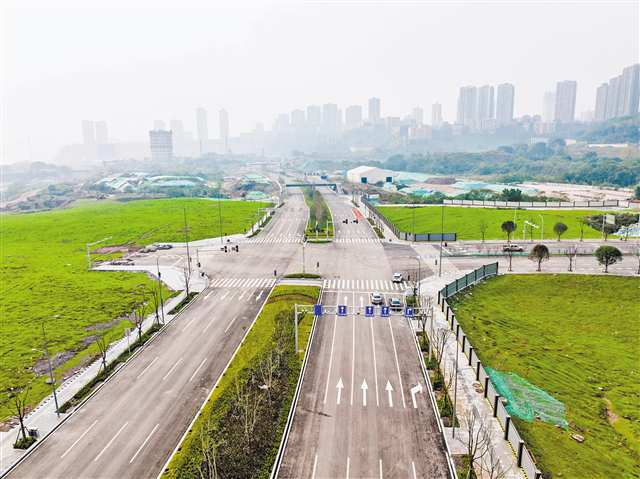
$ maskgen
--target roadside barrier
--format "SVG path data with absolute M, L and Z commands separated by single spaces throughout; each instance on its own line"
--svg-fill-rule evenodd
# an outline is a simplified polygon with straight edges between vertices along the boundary
M 607 207 L 614 207 L 629 208 L 629 201 L 619 200 L 582 201 L 564 202 L 566 201 L 554 202 L 511 201 L 474 200 L 469 200 L 449 199 L 444 201 L 444 205 L 480 206 L 514 208 L 582 208 Z

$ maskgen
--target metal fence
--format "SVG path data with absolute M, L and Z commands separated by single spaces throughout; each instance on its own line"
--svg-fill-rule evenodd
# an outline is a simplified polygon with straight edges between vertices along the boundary
M 376 217 L 379 221 L 385 224 L 394 234 L 399 239 L 408 241 L 425 242 L 456 241 L 457 239 L 457 233 L 453 232 L 441 233 L 421 233 L 415 234 L 411 232 L 406 232 L 401 230 L 380 212 L 375 205 L 370 202 L 363 196 L 361 200 L 371 214 Z
M 464 332 L 447 302 L 447 299 L 469 286 L 487 277 L 497 275 L 498 271 L 498 263 L 492 263 L 479 268 L 447 285 L 438 292 L 438 303 L 445 315 L 446 320 L 454 334 L 454 338 L 460 344 L 462 353 L 466 355 L 467 363 L 475 371 L 476 379 L 483 387 L 483 395 L 490 405 L 493 413 L 493 417 L 497 419 L 504 432 L 503 439 L 510 444 L 517 458 L 518 467 L 522 469 L 529 479 L 540 479 L 542 475 L 515 426 L 503 403 L 500 396 L 480 360 L 475 349 Z
M 480 200 L 467 200 L 451 199 L 449 200 L 444 200 L 444 204 L 449 205 L 482 206 L 516 208 L 583 208 L 606 207 L 614 207 L 629 208 L 629 202 L 622 200 L 579 201 L 567 202 L 543 202 L 521 201 L 502 201 Z

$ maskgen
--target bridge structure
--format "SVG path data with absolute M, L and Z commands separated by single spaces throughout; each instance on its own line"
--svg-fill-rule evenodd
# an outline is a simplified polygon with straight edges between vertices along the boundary
M 335 183 L 287 183 L 286 182 L 285 187 L 321 187 L 323 186 L 331 188 L 334 190 L 338 189 L 337 188 L 337 184 Z

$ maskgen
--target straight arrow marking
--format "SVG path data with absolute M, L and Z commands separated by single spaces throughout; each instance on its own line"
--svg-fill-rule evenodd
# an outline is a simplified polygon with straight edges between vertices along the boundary
M 364 379 L 362 384 L 361 387 L 361 388 L 363 392 L 363 407 L 366 407 L 367 403 L 367 392 L 368 386 L 366 382 L 366 379 Z
M 393 403 L 392 394 L 393 388 L 391 384 L 388 379 L 385 389 L 388 393 L 388 397 L 389 407 L 393 407 Z
M 341 400 L 341 392 L 344 387 L 343 382 L 341 376 L 336 386 L 337 392 L 337 405 L 339 405 Z
M 421 393 L 422 391 L 422 385 L 419 383 L 410 390 L 414 409 L 415 408 L 417 408 L 416 397 L 416 393 Z

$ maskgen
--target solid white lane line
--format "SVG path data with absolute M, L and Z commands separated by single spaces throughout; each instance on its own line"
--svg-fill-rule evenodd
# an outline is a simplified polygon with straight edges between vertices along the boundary
M 330 356 L 327 374 L 327 378 L 325 392 L 324 396 L 323 403 L 326 403 L 329 385 L 329 382 L 331 371 L 333 356 L 334 346 L 336 333 L 337 319 L 337 314 L 334 314 L 334 321 L 332 338 L 330 352 Z M 337 299 L 336 307 L 339 302 Z
M 350 473 L 350 459 L 351 458 L 347 457 L 346 474 L 346 479 L 349 479 Z
M 400 371 L 398 358 L 395 340 L 391 323 L 391 319 L 392 318 L 388 317 L 388 324 L 390 329 L 393 347 L 399 382 L 403 407 L 406 408 L 406 405 L 402 380 Z
M 162 381 L 164 381 L 174 370 L 180 363 L 181 361 L 182 363 L 183 358 L 181 357 L 170 369 L 162 378 Z
M 225 329 L 224 332 L 226 333 L 237 318 L 238 317 L 237 315 L 233 317 L 233 318 Z
M 123 430 L 128 424 L 126 421 L 123 425 L 107 444 L 98 455 L 94 458 L 94 462 L 97 462 L 102 455 L 109 447 L 115 440 Z
M 355 315 L 352 310 L 352 370 L 351 385 L 351 389 L 350 404 L 353 405 L 353 401 L 355 385 L 354 380 L 355 382 L 355 323 Z M 353 300 L 352 304 L 353 304 L 355 308 L 355 293 L 353 293 Z
M 77 443 L 81 441 L 84 436 L 93 428 L 98 421 L 99 420 L 95 420 L 76 440 L 60 457 L 62 459 L 70 452 Z
M 413 479 L 417 479 L 416 471 L 414 462 L 412 460 L 411 467 L 412 465 Z
M 378 386 L 377 371 L 376 354 L 374 334 L 374 330 L 373 325 L 374 317 L 371 317 L 370 320 L 371 331 L 372 345 L 373 354 L 374 376 L 375 387 L 376 401 L 376 405 L 379 406 L 379 397 Z
M 189 382 L 191 382 L 204 364 L 207 360 L 207 358 L 205 358 L 200 364 L 197 369 L 196 369 L 191 377 L 190 376 Z
M 135 459 L 147 443 L 156 430 L 159 426 L 159 424 L 156 424 L 156 425 L 150 433 L 146 438 L 142 444 L 133 456 L 129 462 L 131 464 Z
M 317 466 L 318 455 L 316 453 L 315 455 L 314 462 L 312 472 L 312 479 L 315 479 L 316 472 Z
M 157 355 L 144 369 L 137 377 L 138 380 L 158 359 Z
M 379 478 L 382 479 L 383 479 L 383 471 L 382 464 L 382 460 L 380 457 L 379 462 Z

